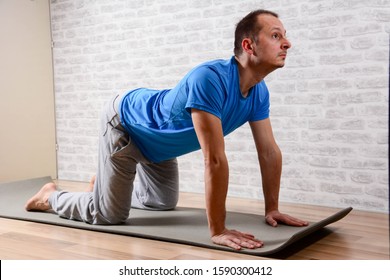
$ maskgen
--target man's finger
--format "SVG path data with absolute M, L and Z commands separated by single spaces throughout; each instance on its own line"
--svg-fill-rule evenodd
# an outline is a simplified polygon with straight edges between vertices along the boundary
M 252 234 L 246 233 L 242 233 L 238 231 L 234 230 L 230 230 L 221 235 L 212 237 L 212 239 L 214 243 L 227 246 L 236 250 L 239 250 L 243 248 L 253 249 L 262 247 L 263 246 L 263 242 L 259 240 L 256 239 Z
M 266 216 L 266 222 L 270 225 L 274 227 L 276 227 L 278 223 L 277 222 L 275 219 L 270 216 Z
M 309 224 L 307 222 L 293 217 L 288 215 L 283 215 L 283 222 L 288 225 L 295 226 L 305 226 Z
M 241 246 L 235 242 L 231 240 L 227 240 L 229 241 L 227 242 L 226 243 L 227 246 L 232 248 L 236 250 L 240 250 L 241 248 Z

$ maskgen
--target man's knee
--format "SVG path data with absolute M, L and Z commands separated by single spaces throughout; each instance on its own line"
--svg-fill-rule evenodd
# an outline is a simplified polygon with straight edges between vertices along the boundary
M 159 211 L 172 210 L 177 207 L 178 199 L 178 195 L 173 195 L 175 196 L 167 196 L 163 198 L 160 198 L 152 197 L 148 199 L 142 200 L 133 200 L 132 207 L 142 209 Z
M 93 224 L 100 225 L 117 225 L 125 223 L 129 216 L 129 212 L 124 213 L 126 212 L 119 213 L 121 212 L 112 212 L 104 211 L 104 213 L 101 212 L 100 214 L 96 215 L 94 220 Z
M 157 210 L 171 210 L 175 209 L 177 205 L 178 199 L 174 199 L 176 200 L 171 200 L 161 203 L 158 207 L 160 208 Z

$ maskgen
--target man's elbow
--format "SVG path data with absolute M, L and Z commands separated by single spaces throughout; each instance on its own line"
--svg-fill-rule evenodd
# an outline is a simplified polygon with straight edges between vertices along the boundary
M 270 161 L 270 160 L 274 161 L 274 160 L 278 161 L 282 161 L 282 153 L 280 149 L 277 145 L 276 145 L 272 147 L 272 148 L 264 150 L 259 153 L 259 160 L 264 161 Z
M 204 157 L 204 162 L 205 168 L 210 170 L 214 170 L 222 168 L 226 168 L 228 164 L 227 163 L 227 159 L 225 155 L 209 155 Z

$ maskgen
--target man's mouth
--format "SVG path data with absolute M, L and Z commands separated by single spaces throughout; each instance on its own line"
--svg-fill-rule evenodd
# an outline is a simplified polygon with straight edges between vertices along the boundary
M 278 55 L 281 57 L 286 58 L 287 57 L 287 53 L 285 52 L 283 52 Z

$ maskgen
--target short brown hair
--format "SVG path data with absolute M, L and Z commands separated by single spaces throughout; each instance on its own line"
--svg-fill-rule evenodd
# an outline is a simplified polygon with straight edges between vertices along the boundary
M 259 9 L 251 12 L 238 22 L 236 26 L 235 33 L 234 50 L 234 54 L 237 56 L 241 55 L 243 51 L 241 43 L 244 38 L 250 38 L 257 42 L 257 33 L 261 31 L 262 26 L 258 24 L 257 17 L 263 14 L 268 14 L 278 18 L 278 14 L 274 12 L 262 9 Z

